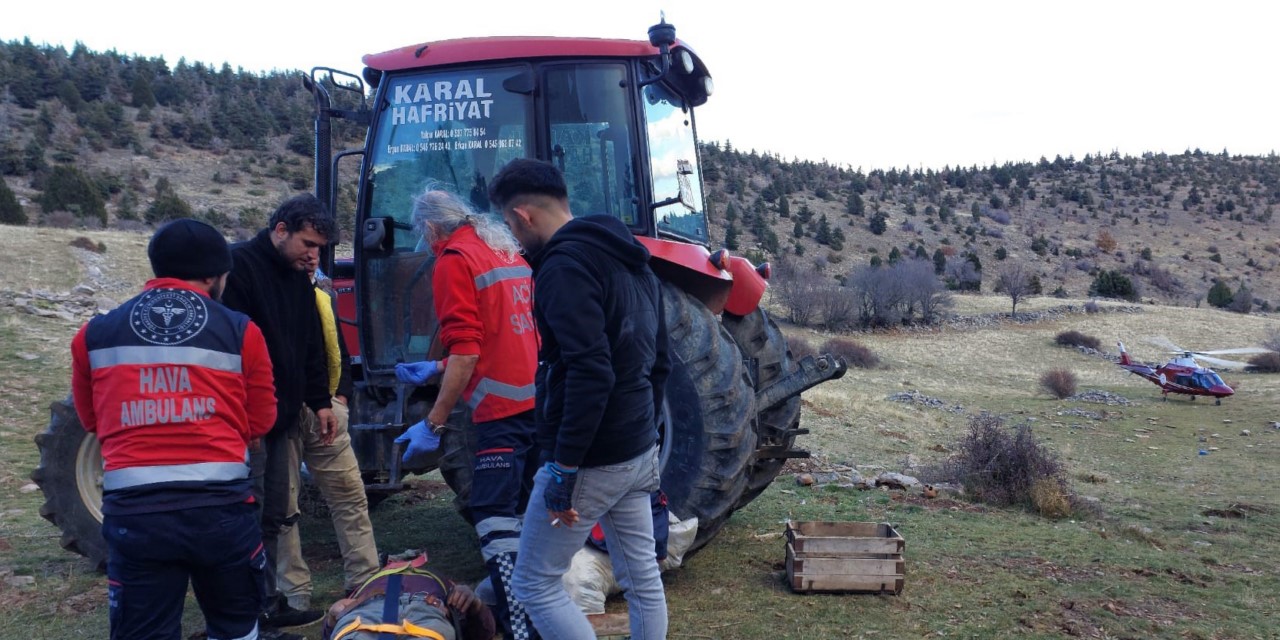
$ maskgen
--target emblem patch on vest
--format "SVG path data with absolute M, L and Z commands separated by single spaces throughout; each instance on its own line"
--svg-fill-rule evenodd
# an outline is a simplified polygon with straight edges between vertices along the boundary
M 179 344 L 197 335 L 207 324 L 208 313 L 203 297 L 193 292 L 173 289 L 156 289 L 146 293 L 134 306 L 131 313 L 130 324 L 135 334 L 149 343 L 161 345 Z

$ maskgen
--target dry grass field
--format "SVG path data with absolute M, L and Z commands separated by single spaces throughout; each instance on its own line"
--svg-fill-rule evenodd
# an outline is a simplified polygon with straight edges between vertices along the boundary
M 1024 423 L 1064 464 L 1071 489 L 1095 510 L 1054 521 L 1019 509 L 991 507 L 951 496 L 928 501 L 915 492 L 891 492 L 796 486 L 788 469 L 762 496 L 735 514 L 717 539 L 666 578 L 674 638 L 1237 638 L 1278 638 L 1275 623 L 1280 610 L 1280 429 L 1280 376 L 1224 372 L 1238 393 L 1220 405 L 1178 397 L 1163 403 L 1156 387 L 1101 358 L 1053 345 L 1056 333 L 1072 329 L 1099 338 L 1108 352 L 1122 339 L 1136 359 L 1155 361 L 1166 357 L 1143 339 L 1158 334 L 1191 349 L 1255 346 L 1280 324 L 1275 318 L 1202 309 L 1145 305 L 1130 313 L 1104 302 L 1101 314 L 1066 313 L 1051 321 L 844 335 L 874 350 L 882 361 L 878 369 L 858 369 L 806 393 L 802 426 L 813 432 L 798 441 L 815 455 L 794 468 L 852 465 L 868 476 L 881 470 L 914 473 L 952 453 L 973 414 L 983 410 L 1002 416 L 1010 427 Z M 11 302 L 36 288 L 57 293 L 84 282 L 115 301 L 127 298 L 146 277 L 145 236 L 121 232 L 82 232 L 3 227 L 8 250 L 0 259 L 0 364 L 6 393 L 0 396 L 0 497 L 0 638 L 106 638 L 105 582 L 82 561 L 58 548 L 58 532 L 37 515 L 42 499 L 28 478 L 38 459 L 32 438 L 48 421 L 48 404 L 67 392 L 67 345 L 79 323 L 18 313 Z M 783 522 L 787 519 L 892 522 L 908 541 L 906 590 L 898 596 L 793 595 L 781 584 Z M 382 550 L 427 547 L 437 567 L 465 580 L 482 574 L 473 534 L 450 509 L 450 495 L 434 475 L 373 511 Z M 341 561 L 328 524 L 311 518 L 302 524 L 317 579 L 317 602 L 336 595 Z M 1041 372 L 1063 367 L 1077 374 L 1080 391 L 1101 390 L 1126 397 L 1128 407 L 1056 400 L 1037 387 Z M 953 311 L 962 315 L 1008 313 L 1008 298 L 961 296 Z M 964 407 L 957 413 L 887 399 L 905 390 Z M 1086 301 L 1035 297 L 1019 305 L 1019 311 L 1041 311 Z M 783 330 L 818 347 L 833 335 L 786 326 Z M 79 234 L 106 245 L 106 253 L 93 254 L 68 245 Z M 199 613 L 188 610 L 184 638 L 200 629 Z M 1207 456 L 1196 455 L 1200 447 L 1217 447 Z

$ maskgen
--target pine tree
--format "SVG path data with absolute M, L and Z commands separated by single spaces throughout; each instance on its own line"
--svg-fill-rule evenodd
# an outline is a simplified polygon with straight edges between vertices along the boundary
M 802 238 L 805 236 L 805 232 L 803 224 L 800 220 L 796 220 L 796 221 L 793 227 L 793 237 L 798 238 Z
M 28 221 L 27 216 L 18 201 L 15 194 L 8 186 L 4 180 L 0 179 L 0 223 L 4 224 L 21 225 L 25 225 Z
M 846 211 L 849 215 L 860 216 L 864 215 L 865 209 L 865 205 L 861 195 L 855 191 L 850 194 L 846 204 Z
M 39 200 L 43 211 L 47 213 L 59 210 L 74 211 L 78 217 L 95 217 L 105 226 L 107 216 L 104 200 L 97 186 L 87 177 L 76 168 L 69 166 L 56 166 L 43 187 Z
M 901 261 L 902 257 L 901 251 L 895 246 L 891 250 L 888 256 L 888 263 L 892 265 L 896 264 Z
M 817 231 L 815 235 L 815 239 L 819 244 L 826 245 L 830 244 L 831 240 L 831 228 L 826 215 L 824 213 L 820 218 Z
M 737 250 L 739 247 L 739 242 L 738 237 L 739 233 L 735 223 L 730 222 L 727 227 L 725 232 L 724 243 L 725 248 L 732 250 Z
M 934 264 L 934 270 L 936 275 L 942 275 L 945 273 L 947 260 L 946 256 L 942 249 L 938 247 L 932 255 L 932 260 Z
M 878 212 L 872 216 L 869 222 L 869 230 L 875 235 L 882 235 L 887 229 L 887 217 L 883 212 Z

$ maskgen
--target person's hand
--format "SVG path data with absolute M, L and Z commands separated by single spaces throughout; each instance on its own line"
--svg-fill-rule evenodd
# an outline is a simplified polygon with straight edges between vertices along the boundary
M 438 449 L 440 444 L 440 436 L 432 431 L 432 430 L 425 420 L 412 425 L 393 442 L 406 445 L 402 459 L 402 463 L 406 466 L 415 466 L 414 461 Z
M 327 446 L 331 445 L 336 437 L 338 430 L 338 419 L 330 408 L 316 410 L 318 433 L 322 445 Z
M 464 585 L 458 584 L 452 587 L 449 592 L 447 598 L 447 604 L 451 607 L 460 611 L 470 613 L 478 613 L 482 603 L 470 588 Z
M 556 520 L 570 526 L 576 523 L 579 515 L 572 505 L 572 497 L 576 483 L 578 472 L 578 467 L 564 467 L 554 461 L 546 462 L 545 467 L 551 475 L 552 480 L 547 486 L 544 492 L 544 501 L 547 509 L 553 519 L 551 523 L 556 524 Z
M 440 361 L 427 360 L 413 363 L 398 363 L 395 367 L 395 373 L 396 377 L 400 382 L 409 384 L 420 385 L 424 384 L 427 380 L 441 372 Z

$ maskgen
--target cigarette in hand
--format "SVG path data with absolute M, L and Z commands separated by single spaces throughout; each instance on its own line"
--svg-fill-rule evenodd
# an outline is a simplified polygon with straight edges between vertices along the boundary
M 552 520 L 550 524 L 554 527 L 558 527 L 560 525 L 561 521 L 559 517 L 557 517 Z

